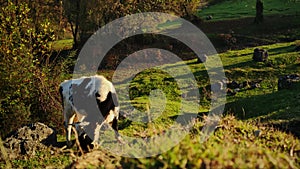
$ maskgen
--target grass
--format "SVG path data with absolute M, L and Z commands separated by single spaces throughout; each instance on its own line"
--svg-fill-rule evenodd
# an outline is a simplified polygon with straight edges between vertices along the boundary
M 13 168 L 64 168 L 70 165 L 73 161 L 80 160 L 81 168 L 114 168 L 118 167 L 129 168 L 300 168 L 300 155 L 292 152 L 300 151 L 299 129 L 300 115 L 299 99 L 300 83 L 294 89 L 277 91 L 277 80 L 280 75 L 295 73 L 299 73 L 300 53 L 294 50 L 297 45 L 299 46 L 299 41 L 294 42 L 280 43 L 258 47 L 268 49 L 270 62 L 274 65 L 268 68 L 265 63 L 256 63 L 251 60 L 254 48 L 247 48 L 240 50 L 230 50 L 220 54 L 227 78 L 240 82 L 262 79 L 261 88 L 250 90 L 243 90 L 234 96 L 227 96 L 226 112 L 211 137 L 205 143 L 200 143 L 201 132 L 207 112 L 211 108 L 209 99 L 201 95 L 200 107 L 196 110 L 190 106 L 184 107 L 185 112 L 192 112 L 198 117 L 190 133 L 183 138 L 175 147 L 158 155 L 146 158 L 133 158 L 119 157 L 102 149 L 97 150 L 82 157 L 71 157 L 69 153 L 59 152 L 52 155 L 50 151 L 44 152 L 37 152 L 35 157 L 28 159 L 20 159 L 11 161 Z M 126 119 L 120 120 L 120 133 L 125 136 L 143 138 L 160 134 L 165 134 L 167 129 L 174 124 L 174 120 L 181 115 L 181 96 L 191 88 L 185 78 L 187 72 L 186 65 L 193 73 L 200 89 L 208 85 L 208 77 L 204 66 L 193 60 L 166 65 L 159 68 L 168 68 L 170 72 L 176 72 L 176 79 L 182 79 L 182 91 L 170 73 L 162 71 L 158 68 L 148 69 L 138 74 L 128 86 L 125 85 L 126 75 L 116 85 L 118 91 L 129 88 L 129 95 L 124 91 L 118 92 L 121 102 L 121 110 L 128 114 L 133 108 L 137 109 Z M 254 16 L 254 1 L 247 0 L 243 1 L 226 1 L 204 9 L 198 14 L 203 17 L 212 14 L 215 20 Z M 270 1 L 264 0 L 266 15 L 281 14 L 298 14 L 299 1 Z M 155 138 L 141 143 L 134 143 L 134 140 L 127 140 L 132 144 L 124 146 L 115 143 L 115 148 L 128 151 L 140 148 L 146 153 L 151 148 L 155 151 L 160 151 L 161 143 L 172 144 L 170 140 L 165 141 L 159 140 L 157 145 Z M 53 48 L 57 50 L 70 49 L 72 45 L 72 40 L 63 40 L 53 43 Z M 182 130 L 182 126 L 179 124 L 174 126 L 177 131 L 168 133 L 172 139 L 178 137 L 178 131 Z M 106 70 L 100 73 L 110 78 L 112 77 L 112 72 Z M 171 23 L 159 26 L 163 28 L 173 28 Z M 5 168 L 5 161 L 0 159 L 0 168 Z M 65 141 L 64 136 L 59 135 L 58 141 Z M 114 133 L 108 132 L 109 137 Z M 257 130 L 260 134 L 256 135 Z
M 217 20 L 236 19 L 248 17 L 254 17 L 255 15 L 255 9 L 256 1 L 252 0 L 228 0 L 217 4 L 210 6 L 199 11 L 198 15 L 203 18 L 205 19 L 207 15 L 208 17 L 210 14 L 213 18 L 213 20 Z M 300 1 L 296 0 L 263 0 L 264 6 L 264 14 L 267 15 L 299 15 L 300 13 L 299 6 L 300 8 Z
M 117 153 L 129 151 L 134 155 L 134 150 L 142 149 L 147 154 L 150 150 L 156 152 L 165 152 L 152 157 L 134 159 L 136 158 L 119 157 L 102 149 L 88 154 L 83 158 L 79 158 L 77 162 L 84 168 L 104 167 L 143 168 L 300 168 L 300 157 L 292 153 L 300 150 L 299 136 L 295 137 L 299 128 L 300 114 L 299 109 L 300 85 L 291 90 L 277 91 L 277 79 L 280 75 L 299 72 L 299 59 L 295 63 L 293 57 L 299 58 L 299 53 L 293 50 L 297 42 L 291 42 L 263 46 L 259 47 L 269 50 L 269 59 L 274 63 L 273 67 L 268 67 L 263 63 L 256 63 L 251 61 L 253 48 L 248 48 L 241 50 L 233 50 L 220 54 L 227 77 L 231 80 L 241 81 L 262 79 L 261 88 L 242 91 L 233 96 L 227 96 L 226 114 L 218 125 L 216 130 L 206 142 L 200 143 L 201 132 L 206 116 L 200 113 L 190 133 L 183 138 L 176 146 L 167 151 L 166 147 L 161 150 L 161 143 L 172 145 L 172 139 L 160 140 L 151 139 L 146 142 L 136 142 L 131 139 L 126 139 L 130 146 L 123 146 L 116 143 L 112 147 Z M 179 91 L 177 84 L 166 72 L 156 69 L 149 69 L 136 76 L 130 84 L 129 96 L 134 106 L 138 111 L 127 119 L 120 120 L 120 133 L 124 136 L 142 138 L 155 135 L 164 135 L 169 127 L 174 124 L 174 119 L 180 115 L 180 95 L 186 91 Z M 162 66 L 170 68 L 179 74 L 186 74 L 186 70 L 181 67 L 188 65 L 198 82 L 200 88 L 208 84 L 204 66 L 195 62 L 194 60 Z M 166 106 L 160 114 L 151 113 L 151 123 L 147 123 L 147 114 L 138 114 L 148 111 L 148 106 L 155 109 L 155 104 L 159 109 L 166 99 Z M 150 95 L 156 95 L 149 91 L 160 88 L 166 94 L 154 103 Z M 20 161 L 12 164 L 18 166 L 45 166 L 40 163 L 35 164 L 38 158 L 34 158 L 27 163 Z M 129 102 L 122 102 L 121 107 L 122 111 L 130 112 Z M 209 109 L 209 104 L 202 102 L 198 112 Z M 71 164 L 63 153 L 60 163 L 64 165 Z M 180 133 L 176 132 L 170 132 L 168 138 L 177 138 Z M 124 84 L 120 82 L 116 89 L 125 88 Z M 287 132 L 285 127 L 294 127 L 294 131 Z M 108 135 L 113 139 L 113 133 L 108 131 Z M 174 125 L 181 131 L 181 125 Z M 120 100 L 124 100 L 122 93 Z M 54 164 L 48 160 L 50 166 Z M 103 146 L 107 146 L 104 141 Z M 258 131 L 259 135 L 254 134 Z
M 72 48 L 73 43 L 73 39 L 64 39 L 62 40 L 58 40 L 54 42 L 52 42 L 52 49 L 56 51 L 63 50 L 67 50 Z
M 199 167 L 208 168 L 299 168 L 299 157 L 290 157 L 290 152 L 294 149 L 299 149 L 299 140 L 293 136 L 284 132 L 286 128 L 282 128 L 278 123 L 286 122 L 286 126 L 290 125 L 289 122 L 300 121 L 299 102 L 299 86 L 291 90 L 277 91 L 277 80 L 280 75 L 299 72 L 299 53 L 294 50 L 297 42 L 291 42 L 262 46 L 259 47 L 269 50 L 269 59 L 274 64 L 273 67 L 268 67 L 263 63 L 258 63 L 252 62 L 252 55 L 254 48 L 230 51 L 220 54 L 225 69 L 226 75 L 229 79 L 238 81 L 262 79 L 261 88 L 250 90 L 241 91 L 236 96 L 227 96 L 227 114 L 219 125 L 217 130 L 209 140 L 203 144 L 199 144 L 200 130 L 203 125 L 203 121 L 198 121 L 195 126 L 192 133 L 187 136 L 175 147 L 163 154 L 149 158 L 143 159 L 136 159 L 122 158 L 121 165 L 126 168 L 150 168 L 148 167 L 173 168 Z M 149 93 L 147 87 L 156 86 L 165 86 L 163 90 L 170 90 L 176 93 L 171 96 L 178 96 L 175 85 L 165 80 L 166 76 L 165 74 L 156 70 L 149 70 L 136 76 L 132 83 L 132 88 L 141 95 L 146 95 L 142 97 L 133 97 L 137 107 L 146 110 L 145 106 L 149 101 L 147 96 Z M 140 122 L 133 122 L 129 124 L 128 121 L 121 122 L 121 126 L 127 124 L 121 131 L 122 134 L 131 136 L 133 135 L 143 137 L 162 132 L 174 122 L 170 118 L 178 115 L 178 109 L 171 109 L 178 106 L 178 102 L 175 100 L 169 102 L 165 110 L 166 114 L 154 121 L 154 125 L 146 125 Z M 194 59 L 184 63 L 189 65 L 196 78 L 200 87 L 207 85 L 207 77 L 204 72 L 205 70 L 203 64 L 197 64 Z M 182 63 L 177 63 L 174 65 L 167 65 L 180 74 L 186 74 L 181 68 Z M 208 110 L 210 105 L 205 102 L 201 102 L 200 112 L 204 109 Z M 256 138 L 254 132 L 258 130 L 264 134 Z M 299 137 L 298 133 L 299 127 L 296 127 L 292 132 Z M 128 108 L 123 104 L 123 111 Z M 236 116 L 240 120 L 235 119 Z
M 190 133 L 183 138 L 176 146 L 169 150 L 158 148 L 162 145 L 157 143 L 173 144 L 169 141 L 148 140 L 148 142 L 136 143 L 131 139 L 131 146 L 121 146 L 116 143 L 114 149 L 129 150 L 139 149 L 164 152 L 159 155 L 147 158 L 133 159 L 135 158 L 118 157 L 102 149 L 95 151 L 98 155 L 92 153 L 80 158 L 74 158 L 63 152 L 52 155 L 50 151 L 46 152 L 38 152 L 35 157 L 28 159 L 20 159 L 11 161 L 12 167 L 40 168 L 48 166 L 64 168 L 77 159 L 83 160 L 84 168 L 92 168 L 99 166 L 113 168 L 117 166 L 125 168 L 231 168 L 300 168 L 300 157 L 292 153 L 300 150 L 299 133 L 299 125 L 300 118 L 299 105 L 299 85 L 294 89 L 277 91 L 277 80 L 280 75 L 299 72 L 299 53 L 294 50 L 299 41 L 286 43 L 279 43 L 259 47 L 269 50 L 269 58 L 274 67 L 268 67 L 263 63 L 256 63 L 251 61 L 253 48 L 248 48 L 241 50 L 232 50 L 219 54 L 224 66 L 227 79 L 240 82 L 262 79 L 261 88 L 239 92 L 234 96 L 227 96 L 226 113 L 212 136 L 204 143 L 200 144 L 201 130 L 204 124 L 205 114 L 209 109 L 209 101 L 202 97 L 201 104 L 195 115 L 199 117 L 196 121 Z M 135 76 L 129 86 L 129 92 L 130 102 L 125 102 L 121 102 L 121 111 L 131 112 L 131 102 L 136 110 L 128 119 L 120 120 L 120 134 L 130 137 L 144 138 L 167 132 L 168 128 L 174 124 L 174 119 L 181 115 L 180 102 L 181 95 L 189 89 L 189 81 L 183 81 L 180 85 L 173 79 L 171 74 L 157 68 L 146 70 Z M 195 59 L 184 62 L 179 62 L 174 64 L 164 65 L 160 68 L 169 68 L 171 72 L 176 72 L 176 79 L 186 80 L 183 75 L 187 74 L 186 65 L 191 70 L 198 82 L 198 87 L 205 87 L 208 83 L 208 78 L 203 64 L 198 64 Z M 118 91 L 127 86 L 121 81 L 126 79 L 125 75 L 116 86 Z M 178 138 L 178 132 L 169 132 L 169 138 Z M 120 100 L 126 100 L 124 93 L 120 93 Z M 186 108 L 184 112 L 193 112 L 193 109 Z M 182 130 L 181 124 L 177 124 L 178 131 Z M 5 167 L 5 161 L 1 162 L 0 167 Z M 183 84 L 183 91 L 177 87 Z M 260 132 L 259 136 L 255 135 L 256 130 Z M 111 77 L 111 72 L 104 72 Z M 60 135 L 59 140 L 65 140 Z M 285 129 L 292 129 L 287 133 Z M 107 134 L 113 136 L 111 132 Z M 108 158 L 112 160 L 104 160 Z
M 169 150 L 165 147 L 161 147 L 161 143 L 172 145 L 172 139 L 160 140 L 151 139 L 146 142 L 136 142 L 131 139 L 126 139 L 131 146 L 123 146 L 116 143 L 113 147 L 117 152 L 128 151 L 134 154 L 134 150 L 150 150 L 154 152 L 164 152 L 159 155 L 147 158 L 136 158 L 119 157 L 102 149 L 88 154 L 83 158 L 74 158 L 63 152 L 53 155 L 49 152 L 38 152 L 34 158 L 13 160 L 11 164 L 15 167 L 21 167 L 38 168 L 56 166 L 66 167 L 76 160 L 86 168 L 93 168 L 97 166 L 107 167 L 140 168 L 258 168 L 300 168 L 300 157 L 295 155 L 291 156 L 291 152 L 300 151 L 300 140 L 293 135 L 299 134 L 300 111 L 299 102 L 300 84 L 294 89 L 277 91 L 277 80 L 280 75 L 299 72 L 299 53 L 294 50 L 299 41 L 286 43 L 279 43 L 259 47 L 269 50 L 269 58 L 274 67 L 267 67 L 265 63 L 258 63 L 252 62 L 252 53 L 255 48 L 248 48 L 241 50 L 231 50 L 219 55 L 222 61 L 228 79 L 240 82 L 246 80 L 250 81 L 259 79 L 263 80 L 260 88 L 238 92 L 235 96 L 227 96 L 226 112 L 213 135 L 204 143 L 200 143 L 201 132 L 206 115 L 200 112 L 207 112 L 210 106 L 208 98 L 201 97 L 201 105 L 194 115 L 199 117 L 190 131 L 176 146 Z M 137 138 L 143 138 L 156 135 L 164 135 L 169 127 L 173 125 L 176 118 L 181 115 L 180 103 L 182 94 L 186 92 L 188 86 L 182 86 L 182 91 L 177 85 L 187 85 L 190 81 L 184 81 L 180 84 L 175 81 L 171 74 L 161 70 L 169 68 L 171 72 L 176 72 L 176 79 L 186 80 L 183 75 L 187 73 L 186 65 L 191 70 L 199 83 L 195 84 L 201 89 L 208 84 L 208 78 L 203 64 L 196 63 L 196 59 L 167 65 L 153 69 L 148 69 L 135 76 L 129 85 L 129 92 L 130 102 L 122 102 L 126 97 L 120 92 L 121 110 L 128 113 L 132 110 L 128 103 L 132 103 L 136 111 L 129 115 L 127 119 L 120 120 L 120 133 L 128 137 Z M 124 76 L 116 86 L 118 90 L 127 88 L 125 83 L 120 83 L 127 78 Z M 168 138 L 178 138 L 181 134 L 175 131 L 168 133 Z M 181 123 L 174 126 L 182 132 Z M 195 110 L 186 108 L 184 112 L 195 112 Z M 108 136 L 113 137 L 113 133 L 108 130 Z M 255 135 L 256 130 L 260 132 L 259 136 Z M 65 139 L 63 137 L 59 137 L 60 142 Z M 1 167 L 5 166 L 5 162 L 1 163 Z M 108 76 L 111 72 L 104 71 Z M 98 152 L 97 159 L 94 153 Z M 102 145 L 106 147 L 106 141 Z
M 189 135 L 181 142 L 170 151 L 157 156 L 145 159 L 132 159 L 124 158 L 122 162 L 126 169 L 128 167 L 132 168 L 136 167 L 143 168 L 290 168 L 300 167 L 284 152 L 289 152 L 293 145 L 299 144 L 299 141 L 292 137 L 276 130 L 256 126 L 247 122 L 244 122 L 237 120 L 232 116 L 226 116 L 219 125 L 217 130 L 209 140 L 203 144 L 199 144 L 199 125 L 196 125 L 194 129 L 194 133 Z M 261 136 L 257 137 L 252 133 L 260 128 L 263 134 Z

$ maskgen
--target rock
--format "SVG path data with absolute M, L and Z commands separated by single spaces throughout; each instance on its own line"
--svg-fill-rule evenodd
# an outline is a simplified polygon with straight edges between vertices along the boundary
M 235 81 L 231 81 L 233 82 L 227 83 L 227 87 L 233 89 L 239 88 L 241 86 Z
M 251 83 L 250 85 L 250 89 L 260 88 L 261 87 L 259 83 Z
M 240 88 L 245 88 L 249 87 L 249 82 L 247 81 L 245 81 L 240 84 Z
M 268 60 L 268 51 L 263 49 L 255 48 L 254 51 L 252 59 L 256 62 L 264 62 Z
M 67 167 L 66 168 L 74 169 L 90 168 L 109 168 L 107 169 L 114 168 L 112 169 L 118 168 L 122 168 L 120 163 L 121 157 L 119 156 L 117 156 L 107 151 L 101 150 L 96 150 L 85 154 L 80 157 L 79 157 L 71 164 Z
M 53 129 L 42 123 L 36 122 L 38 123 L 31 124 L 18 129 L 17 131 L 13 132 L 10 137 L 6 138 L 4 143 L 5 149 L 6 147 L 10 158 L 16 158 L 22 155 L 27 155 L 30 157 L 35 155 L 36 151 L 41 151 L 46 149 L 51 145 L 55 145 L 57 144 L 57 140 L 56 131 Z
M 290 75 L 286 75 L 279 77 L 278 82 L 278 90 L 287 89 L 292 88 L 294 84 L 300 81 L 300 75 L 296 74 L 292 74 Z
M 255 137 L 260 137 L 261 135 L 261 130 L 255 130 L 254 133 Z
M 206 20 L 212 20 L 213 18 L 213 16 L 212 15 L 208 15 L 207 17 L 206 15 Z
M 239 83 L 233 80 L 233 81 L 226 82 L 227 90 L 227 94 L 230 96 L 232 96 L 239 92 L 246 90 L 249 90 L 262 87 L 260 85 L 260 83 L 263 81 L 260 79 L 252 81 L 246 81 Z

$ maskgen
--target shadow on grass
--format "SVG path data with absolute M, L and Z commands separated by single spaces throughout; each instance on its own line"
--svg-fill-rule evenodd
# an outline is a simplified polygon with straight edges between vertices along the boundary
M 225 108 L 225 112 L 232 114 L 232 113 L 238 118 L 243 120 L 252 119 L 258 119 L 262 122 L 275 127 L 281 130 L 290 132 L 299 138 L 300 138 L 300 103 L 300 84 L 296 84 L 292 89 L 287 89 L 268 94 L 258 95 L 251 96 L 246 98 L 242 98 L 236 101 L 231 102 L 226 104 Z
M 287 122 L 288 121 L 272 124 L 271 126 L 275 128 L 277 128 L 285 132 L 290 133 L 299 138 L 300 140 L 300 119 L 294 119 L 296 120 L 291 120 Z
M 280 54 L 285 53 L 285 54 L 289 52 L 294 52 L 295 50 L 295 46 L 293 45 L 289 45 L 291 46 L 286 46 L 270 49 L 268 50 L 269 54 L 276 55 Z

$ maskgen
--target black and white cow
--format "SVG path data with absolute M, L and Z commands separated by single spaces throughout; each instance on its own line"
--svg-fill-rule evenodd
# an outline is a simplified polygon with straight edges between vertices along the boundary
M 68 147 L 72 146 L 71 145 L 71 134 L 72 126 L 75 126 L 77 131 L 79 135 L 86 133 L 90 136 L 93 141 L 94 146 L 96 144 L 99 138 L 99 133 L 101 128 L 104 123 L 108 124 L 114 129 L 116 137 L 121 142 L 121 138 L 118 132 L 118 128 L 119 106 L 117 95 L 113 84 L 104 77 L 99 75 L 94 75 L 96 76 L 83 77 L 76 79 L 66 80 L 60 84 L 60 87 L 59 91 L 61 95 L 63 108 L 64 122 L 66 131 L 66 138 Z M 78 122 L 74 123 L 75 116 L 77 116 Z

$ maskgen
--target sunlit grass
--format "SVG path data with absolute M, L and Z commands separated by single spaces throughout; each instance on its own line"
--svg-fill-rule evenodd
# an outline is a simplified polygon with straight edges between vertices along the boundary
M 73 39 L 62 39 L 64 40 L 59 40 L 52 42 L 52 49 L 56 51 L 63 50 L 67 50 L 72 48 L 73 43 Z
M 113 156 L 108 156 L 114 160 L 100 159 L 108 157 L 104 150 L 96 151 L 101 157 L 91 156 L 89 160 L 81 164 L 87 168 L 93 168 L 97 166 L 121 166 L 125 168 L 240 168 L 300 168 L 300 157 L 290 153 L 299 150 L 300 140 L 291 134 L 279 130 L 276 126 L 285 125 L 292 121 L 300 121 L 299 85 L 294 89 L 277 91 L 277 80 L 280 75 L 300 72 L 299 62 L 294 62 L 294 57 L 299 58 L 299 53 L 294 50 L 296 43 L 294 42 L 262 46 L 258 47 L 269 50 L 269 59 L 273 62 L 273 67 L 267 67 L 265 63 L 256 63 L 251 60 L 254 48 L 248 48 L 241 50 L 233 50 L 220 54 L 227 78 L 238 82 L 262 79 L 260 88 L 238 92 L 235 96 L 228 96 L 224 117 L 218 125 L 217 129 L 206 142 L 200 143 L 201 131 L 206 115 L 199 113 L 194 125 L 189 134 L 177 145 L 166 152 L 167 147 L 159 148 L 162 144 L 171 144 L 172 142 L 150 139 L 141 143 L 128 139 L 129 145 L 120 145 L 116 143 L 115 149 L 120 148 L 124 151 L 134 149 L 155 147 L 154 151 L 162 151 L 163 153 L 152 157 L 139 159 Z M 181 114 L 181 95 L 188 90 L 188 85 L 181 91 L 176 83 L 167 72 L 155 69 L 148 69 L 134 77 L 130 85 L 129 97 L 133 100 L 125 102 L 123 96 L 120 98 L 122 111 L 131 112 L 129 105 L 131 103 L 135 109 L 139 110 L 141 114 L 135 114 L 139 121 L 132 121 L 133 117 L 120 120 L 120 133 L 127 137 L 145 138 L 152 136 L 165 134 L 169 127 L 175 124 L 178 130 L 168 135 L 176 140 L 177 135 L 183 128 L 173 121 Z M 50 152 L 38 152 L 36 156 L 30 159 L 15 160 L 11 161 L 13 167 L 41 168 L 45 166 L 63 168 L 69 165 L 75 158 L 71 157 L 66 153 L 52 156 Z M 187 71 L 182 66 L 187 65 L 197 80 L 197 84 L 200 88 L 210 84 L 203 64 L 196 63 L 195 59 L 189 61 L 166 65 L 172 71 L 176 71 L 179 78 L 183 78 Z M 156 98 L 149 97 L 150 91 L 158 88 L 165 93 L 163 97 Z M 149 120 L 147 112 L 151 112 L 151 104 L 159 107 L 152 110 L 160 110 L 159 103 L 167 103 L 161 113 L 154 111 Z M 210 105 L 200 101 L 201 105 L 197 112 L 207 112 Z M 116 85 L 117 90 L 127 87 L 122 83 Z M 59 134 L 58 142 L 65 141 L 65 137 Z M 111 77 L 112 72 L 105 71 L 105 75 Z M 108 134 L 114 142 L 113 132 Z M 186 108 L 187 113 L 194 110 Z M 1 162 L 1 167 L 6 165 Z M 257 137 L 256 132 L 260 132 Z M 103 141 L 103 145 L 108 144 Z
M 213 20 L 235 19 L 246 17 L 254 17 L 256 10 L 255 12 L 256 1 L 252 0 L 228 0 L 202 9 L 197 13 L 203 18 L 210 15 L 213 16 Z M 264 5 L 264 14 L 267 15 L 299 15 L 300 13 L 300 1 L 282 0 L 265 0 L 263 1 Z

